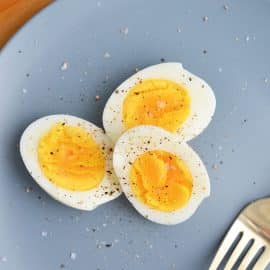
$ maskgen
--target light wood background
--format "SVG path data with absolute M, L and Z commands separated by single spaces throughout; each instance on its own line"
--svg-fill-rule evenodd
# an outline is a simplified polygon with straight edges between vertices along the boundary
M 0 0 L 0 49 L 4 45 L 9 38 L 30 18 L 36 13 L 54 0 Z

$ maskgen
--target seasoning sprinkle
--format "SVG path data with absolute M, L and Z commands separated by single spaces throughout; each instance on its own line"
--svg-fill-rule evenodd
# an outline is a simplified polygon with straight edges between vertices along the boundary
M 33 187 L 29 186 L 31 187 L 25 187 L 25 192 L 28 193 L 32 192 L 33 191 Z
M 203 19 L 204 22 L 207 22 L 209 18 L 207 17 L 209 16 L 204 16 Z
M 0 256 L 0 261 L 4 263 L 7 262 L 7 257 L 3 256 Z
M 217 164 L 213 164 L 212 167 L 212 169 L 217 169 L 218 168 Z
M 105 52 L 104 54 L 104 58 L 108 58 L 106 59 L 111 58 L 111 56 L 109 52 Z
M 224 10 L 227 11 L 229 10 L 229 6 L 226 4 L 224 4 L 223 7 Z
M 123 35 L 128 35 L 129 31 L 129 28 L 128 27 L 124 27 L 120 29 L 120 33 L 125 34 Z
M 41 234 L 43 238 L 44 237 L 47 237 L 48 236 L 48 232 L 44 231 L 43 230 Z
M 66 61 L 64 61 L 61 66 L 61 70 L 64 71 L 66 71 L 69 67 L 69 63 Z
M 71 252 L 70 254 L 70 258 L 71 260 L 75 260 L 77 256 L 78 255 L 74 252 Z

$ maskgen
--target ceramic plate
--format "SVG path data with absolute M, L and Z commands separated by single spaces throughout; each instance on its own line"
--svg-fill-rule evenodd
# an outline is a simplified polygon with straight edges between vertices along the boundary
M 197 270 L 207 269 L 222 236 L 237 213 L 249 201 L 270 194 L 269 118 L 270 114 L 270 31 L 270 1 L 241 0 L 237 1 L 207 0 L 200 2 L 196 0 L 182 1 L 143 0 L 131 1 L 118 0 L 108 1 L 62 0 L 52 4 L 23 27 L 0 53 L 0 177 L 1 181 L 0 196 L 0 269 L 10 270 L 21 269 L 34 270 L 73 269 L 110 270 L 156 269 L 167 270 L 174 269 Z M 100 126 L 104 104 L 114 89 L 137 69 L 161 62 L 159 61 L 179 61 L 187 69 L 203 78 L 213 87 L 217 100 L 217 109 L 213 120 L 205 132 L 190 143 L 205 162 L 211 179 L 212 193 L 210 198 L 205 200 L 193 217 L 184 223 L 171 227 L 154 224 L 140 216 L 123 196 L 90 212 L 83 212 L 64 206 L 52 199 L 36 185 L 27 172 L 19 155 L 18 144 L 22 132 L 29 123 L 45 114 L 68 113 L 89 120 Z M 100 100 L 95 100 L 96 95 L 100 95 Z

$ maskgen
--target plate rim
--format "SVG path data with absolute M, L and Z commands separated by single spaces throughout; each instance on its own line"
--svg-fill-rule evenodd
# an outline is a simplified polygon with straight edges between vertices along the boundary
M 55 5 L 59 4 L 60 2 L 64 2 L 61 0 L 52 0 L 54 1 L 50 3 L 37 12 L 31 17 L 14 33 L 11 36 L 6 42 L 0 50 L 0 59 L 1 59 L 3 54 L 5 54 L 7 50 L 11 47 L 16 40 L 22 33 L 30 27 L 31 27 L 33 23 L 41 17 L 46 15 L 51 9 L 55 7 Z

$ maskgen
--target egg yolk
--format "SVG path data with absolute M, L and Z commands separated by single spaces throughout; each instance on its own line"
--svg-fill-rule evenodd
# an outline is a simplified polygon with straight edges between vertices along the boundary
M 148 80 L 143 80 L 132 88 L 124 99 L 122 115 L 124 124 L 127 129 L 140 125 L 153 125 L 161 127 L 171 132 L 176 132 L 182 124 L 187 118 L 190 112 L 190 97 L 186 89 L 182 86 L 172 81 L 161 79 L 146 79 Z
M 169 152 L 163 151 L 149 151 L 139 156 L 132 165 L 130 171 L 130 181 L 133 194 L 142 202 L 150 207 L 150 208 L 166 212 L 170 212 L 178 209 L 184 206 L 190 198 L 192 190 L 192 176 L 185 162 Z
M 79 126 L 70 126 L 63 123 L 59 123 L 51 127 L 51 129 L 40 140 L 38 146 L 38 159 L 43 173 L 49 180 L 58 186 L 68 190 L 81 191 L 89 190 L 98 186 L 104 176 L 105 170 L 105 162 L 103 154 L 99 146 L 92 137 L 92 136 Z

